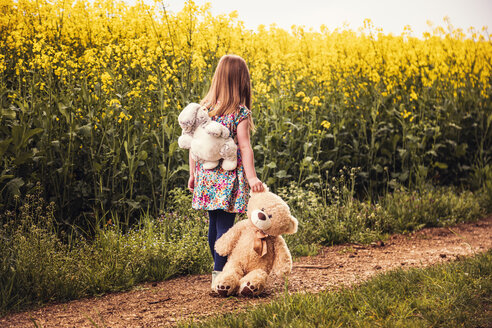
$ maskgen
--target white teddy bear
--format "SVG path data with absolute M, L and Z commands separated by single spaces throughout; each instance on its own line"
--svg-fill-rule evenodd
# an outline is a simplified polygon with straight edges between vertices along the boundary
M 205 107 L 195 103 L 191 103 L 183 109 L 178 118 L 179 123 L 182 129 L 182 134 L 178 140 L 179 147 L 186 149 L 190 149 L 192 158 L 196 161 L 202 163 L 204 169 L 212 169 L 218 166 L 220 159 L 223 159 L 222 164 L 222 168 L 226 170 L 234 170 L 237 165 L 237 146 L 234 141 L 230 136 L 229 130 L 223 125 L 215 121 L 211 120 Z

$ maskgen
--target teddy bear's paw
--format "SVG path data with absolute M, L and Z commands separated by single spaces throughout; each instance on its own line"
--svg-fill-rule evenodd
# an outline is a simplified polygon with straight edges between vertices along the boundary
M 217 285 L 215 289 L 215 290 L 220 296 L 225 297 L 226 297 L 232 294 L 232 290 L 231 286 L 221 285 Z
M 225 170 L 233 170 L 237 167 L 237 163 L 236 161 L 228 160 L 224 160 L 222 163 L 222 168 Z
M 202 169 L 208 170 L 213 169 L 218 166 L 219 162 L 220 161 L 213 161 L 215 162 L 209 161 L 205 162 L 204 162 L 202 167 L 204 168 Z
M 205 126 L 205 131 L 210 135 L 217 138 L 221 137 L 223 132 L 224 128 L 220 123 L 213 121 L 210 122 L 210 123 Z
M 178 146 L 183 149 L 189 149 L 191 148 L 191 144 L 192 138 L 190 135 L 184 134 L 178 138 Z
M 245 297 L 251 297 L 259 295 L 262 292 L 263 288 L 262 286 L 256 286 L 252 284 L 249 282 L 245 283 L 244 282 L 240 289 L 240 294 Z
M 224 274 L 224 272 L 220 273 L 215 279 L 214 283 L 215 283 L 214 289 L 219 295 L 224 297 L 232 295 L 236 293 L 237 291 L 238 283 L 238 279 L 234 275 L 228 274 Z

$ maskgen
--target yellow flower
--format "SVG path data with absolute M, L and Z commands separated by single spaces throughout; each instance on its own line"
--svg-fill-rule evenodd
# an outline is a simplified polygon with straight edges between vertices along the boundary
M 111 82 L 112 80 L 111 75 L 107 72 L 103 72 L 105 73 L 101 74 L 101 81 L 103 84 L 107 84 Z
M 404 118 L 402 119 L 407 119 L 408 117 L 412 115 L 412 113 L 407 111 L 407 110 L 402 111 L 404 112 L 400 112 L 400 115 Z M 411 117 L 410 122 L 414 119 L 412 118 Z
M 325 120 L 321 122 L 321 127 L 322 125 L 325 129 L 329 129 L 331 125 L 331 123 Z
M 118 107 L 118 108 L 121 107 L 121 102 L 117 99 L 111 99 L 109 103 L 110 108 L 111 106 Z

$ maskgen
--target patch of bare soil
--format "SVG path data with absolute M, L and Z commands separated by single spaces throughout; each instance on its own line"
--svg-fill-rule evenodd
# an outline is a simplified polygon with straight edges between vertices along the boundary
M 253 299 L 234 297 L 224 299 L 210 295 L 210 275 L 196 275 L 181 277 L 163 282 L 142 284 L 127 292 L 109 294 L 99 297 L 83 299 L 61 304 L 49 305 L 39 309 L 10 315 L 0 319 L 0 327 L 34 327 L 31 318 L 43 327 L 94 327 L 94 323 L 101 327 L 161 327 L 175 324 L 178 320 L 194 318 L 199 319 L 219 313 L 235 311 L 253 305 L 268 302 L 285 291 L 285 283 L 279 279 L 273 279 L 263 297 Z M 407 235 L 394 235 L 386 241 L 367 245 L 349 244 L 323 248 L 318 256 L 298 258 L 294 263 L 293 271 L 289 279 L 288 288 L 289 292 L 316 292 L 361 282 L 376 274 L 396 268 L 424 267 L 432 264 L 454 260 L 458 257 L 467 256 L 486 251 L 492 247 L 492 217 L 474 223 L 464 224 L 448 228 L 429 228 Z

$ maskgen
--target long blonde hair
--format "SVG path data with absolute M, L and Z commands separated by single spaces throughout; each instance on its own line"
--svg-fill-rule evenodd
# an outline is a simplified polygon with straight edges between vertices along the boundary
M 221 115 L 225 115 L 237 112 L 242 104 L 251 110 L 251 84 L 249 71 L 246 62 L 240 56 L 234 55 L 224 55 L 220 60 L 215 71 L 210 88 L 207 94 L 203 99 L 200 104 L 209 108 L 213 108 L 209 113 L 210 116 Z M 255 128 L 250 114 L 248 118 L 251 131 Z

